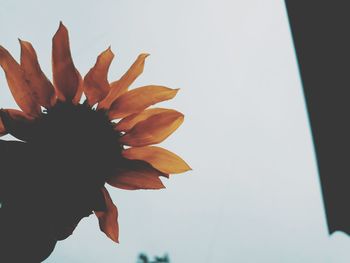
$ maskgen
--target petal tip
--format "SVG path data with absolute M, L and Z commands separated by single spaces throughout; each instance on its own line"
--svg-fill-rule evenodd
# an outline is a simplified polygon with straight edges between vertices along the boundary
M 112 58 L 115 56 L 114 52 L 112 50 L 110 45 L 105 51 L 105 52 L 110 54 Z
M 101 51 L 103 52 L 99 54 L 98 59 L 100 58 L 100 59 L 102 58 L 107 59 L 112 61 L 115 55 L 112 50 L 110 45 L 108 48 L 103 51 Z
M 144 66 L 144 63 L 147 57 L 151 56 L 150 55 L 149 53 L 142 53 L 138 56 L 137 61 L 138 59 L 141 63 L 142 67 Z
M 60 21 L 59 26 L 53 38 L 55 38 L 58 33 L 62 31 L 68 32 L 68 31 L 66 27 L 63 23 L 64 22 Z
M 4 47 L 0 45 L 0 66 L 1 64 L 2 59 L 4 59 L 7 53 L 8 54 L 9 53 Z
M 116 235 L 112 235 L 108 236 L 112 241 L 118 244 L 119 244 L 119 239 L 117 235 L 115 234 Z
M 19 44 L 20 42 L 21 52 L 23 52 L 23 50 L 30 50 L 32 47 L 31 43 L 27 41 L 23 40 L 19 38 L 18 37 Z

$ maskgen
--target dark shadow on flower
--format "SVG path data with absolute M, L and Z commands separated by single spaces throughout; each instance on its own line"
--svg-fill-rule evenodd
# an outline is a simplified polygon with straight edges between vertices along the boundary
M 81 109 L 71 108 L 68 103 L 55 108 L 55 112 L 50 112 L 50 119 L 46 119 L 45 115 L 32 126 L 37 136 L 40 130 L 40 140 L 31 136 L 31 130 L 21 129 L 26 136 L 25 131 L 29 131 L 26 142 L 14 141 L 0 141 L 0 200 L 2 204 L 0 211 L 0 262 L 7 262 L 10 257 L 13 262 L 38 262 L 46 258 L 52 251 L 57 241 L 67 238 L 74 230 L 81 219 L 90 215 L 94 211 L 102 211 L 106 209 L 104 197 L 101 191 L 107 176 L 113 174 L 113 168 L 111 164 L 118 164 L 116 149 L 110 142 L 117 139 L 108 138 L 108 132 L 101 134 L 101 130 L 109 129 L 111 136 L 117 136 L 111 127 L 107 127 L 93 121 L 95 117 L 87 116 L 83 105 Z M 10 122 L 2 113 L 2 118 L 7 127 L 17 127 L 15 123 L 8 126 Z M 90 111 L 91 115 L 96 115 L 95 121 L 101 120 L 100 113 Z M 90 126 L 87 130 L 86 117 L 88 117 Z M 88 144 L 89 148 L 82 146 Z
M 19 128 L 27 142 L 13 141 L 0 141 L 0 200 L 2 204 L 0 218 L 0 229 L 1 251 L 0 258 L 5 259 L 11 258 L 21 263 L 22 257 L 37 262 L 44 259 L 50 254 L 58 240 L 62 240 L 70 236 L 81 219 L 90 215 L 94 211 L 102 211 L 106 209 L 103 194 L 100 189 L 104 184 L 107 176 L 113 175 L 115 165 L 123 165 L 116 152 L 118 146 L 110 142 L 118 142 L 117 134 L 103 113 L 89 110 L 85 105 L 76 106 L 61 103 L 57 105 L 41 118 L 31 125 L 31 129 L 24 129 L 2 111 L 0 115 L 5 125 L 13 135 L 17 135 L 16 131 Z M 13 254 L 13 250 L 21 252 Z M 11 253 L 11 257 L 7 253 Z

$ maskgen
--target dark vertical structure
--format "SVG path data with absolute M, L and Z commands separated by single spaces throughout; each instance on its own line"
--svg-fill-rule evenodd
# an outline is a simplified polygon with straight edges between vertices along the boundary
M 286 0 L 286 5 L 297 55 L 309 115 L 316 152 L 329 231 L 330 233 L 340 230 L 350 234 L 350 40 L 350 10 L 347 1 L 331 0 L 325 1 L 307 0 Z

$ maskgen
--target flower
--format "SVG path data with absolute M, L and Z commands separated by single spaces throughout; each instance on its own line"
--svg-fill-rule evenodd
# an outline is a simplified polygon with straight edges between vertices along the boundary
M 172 89 L 162 86 L 150 85 L 128 90 L 129 87 L 143 71 L 145 60 L 149 54 L 140 54 L 130 68 L 119 80 L 109 83 L 107 79 L 108 71 L 114 55 L 109 47 L 98 56 L 95 64 L 83 78 L 75 67 L 71 55 L 67 28 L 61 22 L 52 42 L 52 60 L 53 84 L 45 75 L 39 65 L 37 55 L 31 43 L 20 39 L 21 53 L 19 64 L 6 49 L 0 46 L 0 64 L 4 71 L 10 91 L 21 110 L 11 109 L 0 110 L 0 135 L 10 134 L 24 142 L 27 148 L 25 158 L 28 171 L 25 189 L 32 189 L 28 193 L 29 198 L 33 197 L 31 211 L 35 211 L 46 218 L 46 222 L 51 222 L 50 228 L 56 240 L 61 240 L 70 235 L 82 217 L 87 216 L 94 212 L 98 219 L 100 228 L 113 241 L 118 242 L 118 211 L 105 187 L 105 183 L 118 188 L 130 190 L 143 189 L 160 189 L 165 187 L 159 177 L 169 178 L 169 174 L 183 173 L 191 169 L 179 156 L 165 149 L 153 145 L 162 142 L 182 124 L 185 116 L 176 110 L 161 108 L 148 108 L 156 103 L 172 99 L 177 93 L 179 89 Z M 87 99 L 80 103 L 83 93 Z M 44 203 L 51 203 L 43 209 Z

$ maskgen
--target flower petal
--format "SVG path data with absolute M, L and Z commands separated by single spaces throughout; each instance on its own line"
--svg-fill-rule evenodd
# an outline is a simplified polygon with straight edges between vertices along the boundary
M 12 135 L 20 140 L 27 141 L 29 141 L 37 136 L 40 136 L 37 131 L 33 125 L 33 124 L 35 120 L 33 117 L 28 115 L 21 111 L 13 109 L 1 109 L 0 112 L 0 118 L 5 129 L 6 133 L 8 133 Z
M 164 173 L 171 174 L 182 173 L 187 171 L 191 169 L 187 163 L 181 158 L 175 154 L 167 150 L 160 147 L 152 146 L 147 146 L 145 147 L 132 147 L 123 151 L 122 153 L 123 157 L 132 160 L 141 160 L 146 162 L 153 166 L 156 169 Z
M 156 144 L 161 142 L 174 132 L 182 123 L 184 119 L 184 115 L 179 112 L 175 111 L 173 112 L 166 112 L 155 115 L 135 125 L 130 131 L 120 138 L 120 142 L 126 145 L 134 146 L 139 147 L 148 145 L 152 144 Z
M 129 165 L 125 167 L 118 167 L 114 176 L 107 179 L 107 183 L 115 187 L 127 190 L 152 189 L 160 189 L 165 188 L 162 182 L 159 178 L 160 176 L 167 177 L 169 176 L 153 168 L 148 164 L 144 162 L 140 161 L 129 161 Z
M 116 242 L 119 243 L 119 233 L 118 216 L 118 212 L 117 208 L 114 204 L 106 188 L 104 187 L 100 189 L 103 193 L 105 200 L 106 207 L 106 211 L 95 211 L 95 213 L 99 221 L 99 225 L 101 230 L 102 231 L 111 239 Z
M 1 116 L 0 117 L 0 136 L 2 136 L 6 134 L 7 134 L 4 124 L 3 124 Z
M 41 112 L 40 106 L 37 102 L 37 95 L 35 91 L 30 88 L 26 80 L 24 72 L 20 65 L 16 61 L 6 49 L 0 46 L 0 65 L 3 69 L 11 92 L 17 104 L 24 112 L 33 116 L 39 116 Z
M 145 60 L 149 55 L 150 54 L 143 53 L 138 56 L 138 57 L 134 63 L 133 63 L 129 69 L 119 80 L 112 83 L 111 84 L 111 88 L 108 95 L 107 96 L 98 106 L 99 109 L 108 109 L 115 100 L 121 95 L 127 91 L 129 87 L 142 72 L 143 72 Z
M 46 108 L 52 107 L 55 103 L 56 98 L 54 88 L 49 80 L 42 71 L 39 64 L 36 52 L 30 43 L 25 41 L 19 40 L 21 48 L 21 66 L 24 71 L 25 76 L 31 89 L 37 93 L 37 99 L 38 103 Z
M 61 22 L 58 29 L 52 40 L 52 59 L 53 77 L 53 81 L 54 85 L 58 98 L 64 101 L 73 99 L 77 91 L 79 84 L 79 77 L 77 74 L 71 55 L 69 44 L 69 38 L 67 29 Z
M 178 89 L 172 89 L 162 86 L 157 86 L 151 85 L 134 89 L 124 94 L 114 101 L 110 108 L 109 113 L 109 118 L 112 119 L 123 118 L 131 114 L 140 112 L 152 105 L 159 102 L 171 99 L 178 93 Z
M 136 113 L 128 116 L 120 121 L 115 125 L 115 129 L 118 131 L 128 131 L 132 128 L 139 122 L 145 120 L 150 117 L 157 114 L 164 112 L 173 112 L 174 110 L 162 108 L 153 108 L 142 111 L 141 113 Z
M 105 98 L 108 93 L 110 89 L 109 83 L 107 79 L 108 71 L 111 63 L 114 57 L 113 51 L 109 48 L 103 52 L 99 55 L 95 64 L 90 70 L 87 74 L 84 79 L 84 91 L 87 97 L 88 103 L 91 106 Z
M 34 118 L 28 115 L 21 111 L 14 109 L 5 109 L 5 110 L 13 120 L 18 121 L 27 122 L 27 123 L 31 122 L 35 120 Z
M 83 80 L 81 76 L 81 75 L 77 69 L 76 71 L 77 76 L 78 74 L 79 84 L 79 85 L 76 93 L 72 101 L 75 105 L 79 103 L 81 99 L 83 92 L 84 89 Z

